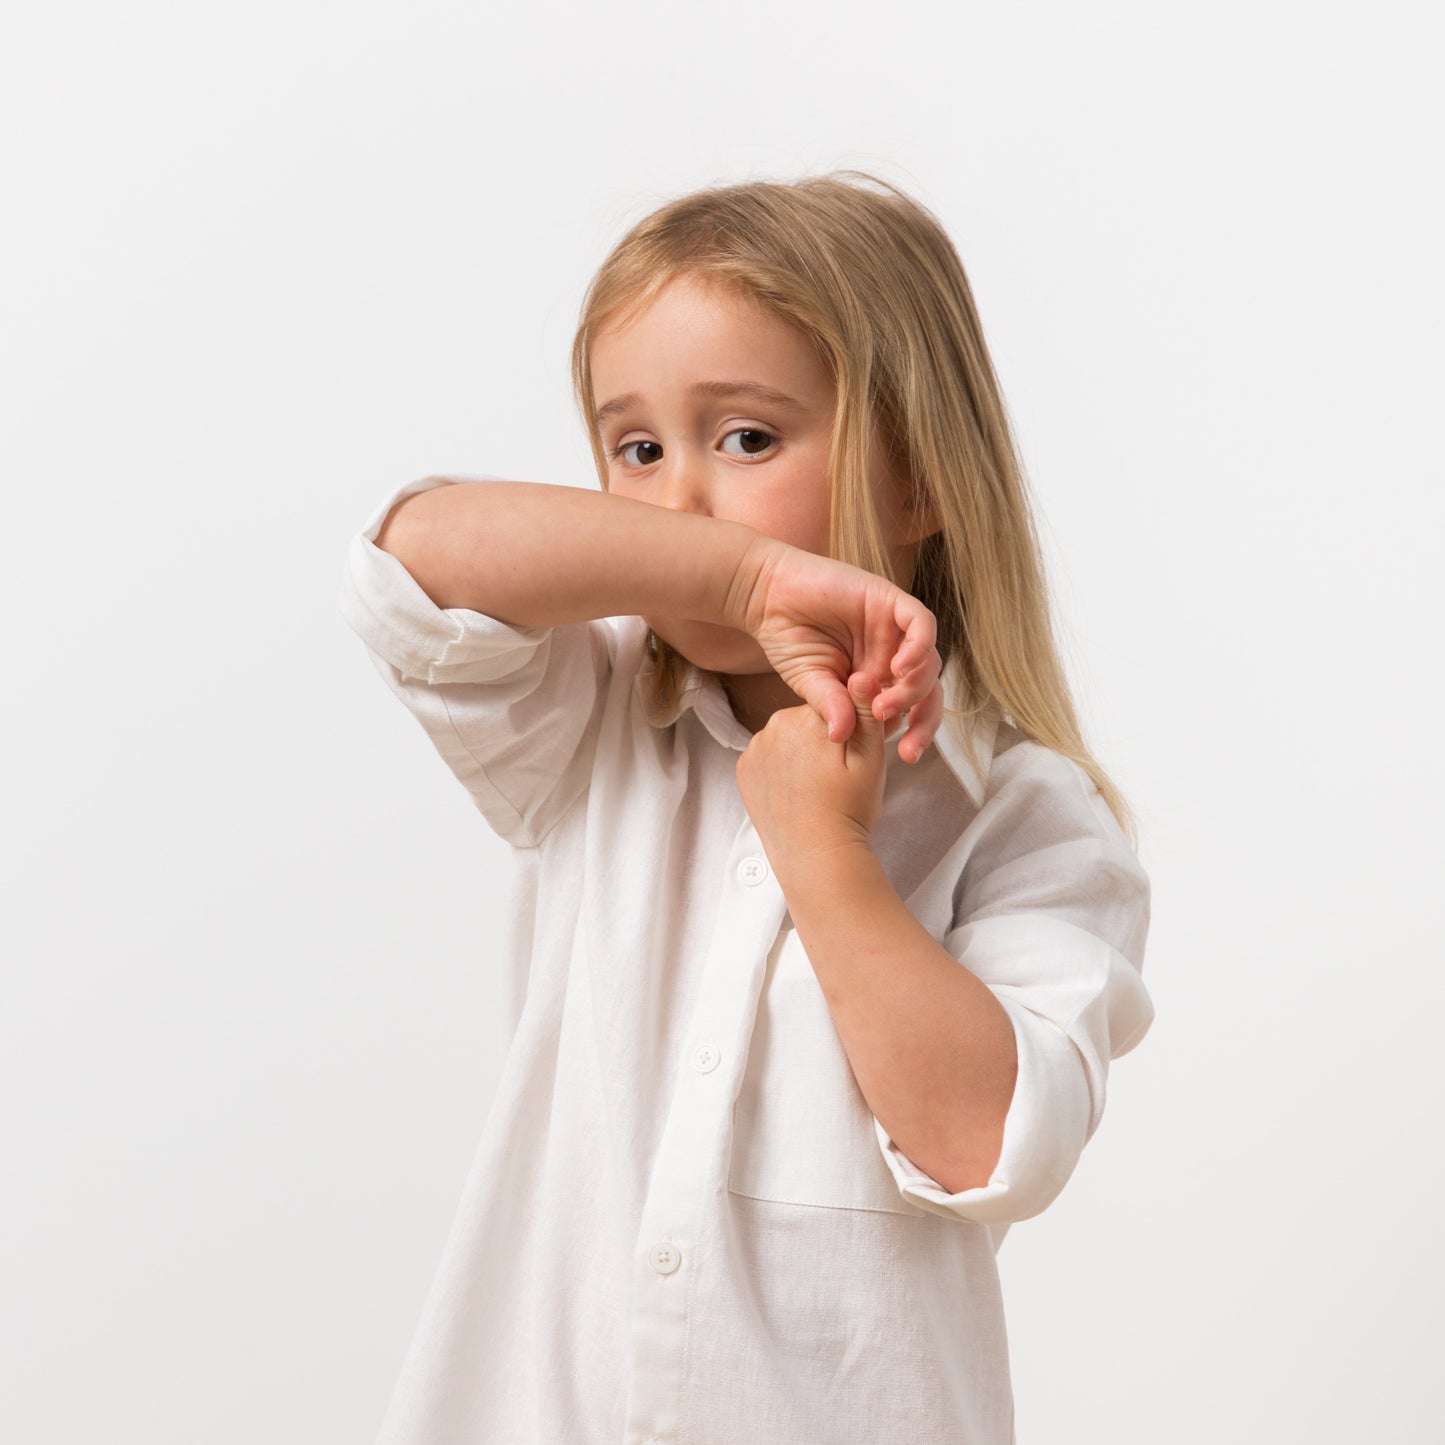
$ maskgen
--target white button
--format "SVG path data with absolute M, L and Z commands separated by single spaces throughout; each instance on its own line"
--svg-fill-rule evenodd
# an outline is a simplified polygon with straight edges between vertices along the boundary
M 667 1275 L 678 1269 L 680 1262 L 680 1251 L 673 1245 L 664 1243 L 652 1246 L 649 1257 L 654 1270 L 662 1275 Z
M 742 860 L 737 869 L 737 875 L 742 882 L 749 886 L 755 886 L 763 882 L 768 877 L 768 867 L 764 858 L 757 856 L 751 856 Z
M 720 1061 L 720 1050 L 713 1041 L 709 1040 L 698 1045 L 693 1052 L 692 1059 L 694 1068 L 701 1073 L 706 1073 L 714 1069 Z

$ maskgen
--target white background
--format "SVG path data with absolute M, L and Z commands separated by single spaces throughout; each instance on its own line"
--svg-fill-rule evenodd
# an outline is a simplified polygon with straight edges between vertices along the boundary
M 1109 1114 L 1062 1197 L 1002 1248 L 1021 1442 L 1436 1441 L 1442 1323 L 1441 601 L 1440 46 L 1423 5 L 1098 4 L 506 7 L 261 0 L 249 5 L 36 6 L 0 43 L 4 705 L 4 1003 L 0 1013 L 0 1437 L 28 1445 L 371 1441 L 447 1230 L 499 1070 L 492 925 L 510 862 L 415 724 L 384 690 L 336 608 L 345 544 L 392 486 L 436 470 L 595 485 L 565 360 L 584 285 L 622 229 L 662 201 L 701 184 L 857 165 L 904 185 L 940 215 L 964 256 L 1041 509 L 1065 646 L 1093 745 L 1138 810 L 1155 903 L 1146 974 L 1159 1013 L 1152 1034 L 1113 1069 Z

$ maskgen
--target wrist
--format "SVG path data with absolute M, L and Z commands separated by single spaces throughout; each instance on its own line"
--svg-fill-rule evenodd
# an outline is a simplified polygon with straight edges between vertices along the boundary
M 795 836 L 778 841 L 769 856 L 785 894 L 804 891 L 815 885 L 833 897 L 840 875 L 851 875 L 879 866 L 868 832 L 850 818 L 832 815 L 827 822 L 802 830 Z
M 770 580 L 783 554 L 791 549 L 787 544 L 742 524 L 737 524 L 743 535 L 743 542 L 730 575 L 725 578 L 720 600 L 720 615 L 713 620 L 753 636 L 762 619 Z

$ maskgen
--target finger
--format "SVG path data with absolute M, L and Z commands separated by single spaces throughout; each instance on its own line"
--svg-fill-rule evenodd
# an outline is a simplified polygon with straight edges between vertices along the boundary
M 879 695 L 879 682 L 866 670 L 858 670 L 849 675 L 847 686 L 850 696 L 855 702 L 861 716 L 873 717 L 871 703 Z
M 908 711 L 908 728 L 898 742 L 898 755 L 904 762 L 917 763 L 925 750 L 932 742 L 943 720 L 944 690 L 940 683 Z
M 895 616 L 893 607 L 869 607 L 861 648 L 851 662 L 855 670 L 866 673 L 876 684 L 876 691 L 880 691 L 893 680 L 891 666 L 901 645 L 900 639 L 904 629 Z
M 902 678 L 926 660 L 936 641 L 936 619 L 930 610 L 908 594 L 902 594 L 894 611 L 894 622 L 905 634 L 891 661 L 891 673 L 894 678 Z
M 859 672 L 852 675 L 849 682 L 850 692 L 858 699 L 860 726 L 867 722 L 879 727 L 882 737 L 885 742 L 903 729 L 905 717 L 896 711 L 886 708 L 879 702 L 884 693 L 870 675 Z M 854 678 L 867 678 L 869 684 L 866 691 L 860 690 L 854 682 Z
M 818 694 L 812 702 L 826 725 L 829 740 L 835 742 L 845 742 L 853 735 L 857 721 L 857 710 L 846 686 L 835 678 L 820 684 Z
M 910 709 L 930 693 L 942 675 L 942 661 L 936 647 L 930 649 L 927 658 L 909 671 L 906 676 L 895 681 L 881 693 L 874 710 L 881 716 L 885 710 L 901 713 Z
M 853 736 L 849 741 L 849 756 L 855 753 L 867 762 L 881 762 L 885 739 L 883 725 L 873 717 L 870 706 L 877 689 L 876 679 L 866 672 L 857 671 L 850 675 L 848 686 L 856 707 L 857 725 Z

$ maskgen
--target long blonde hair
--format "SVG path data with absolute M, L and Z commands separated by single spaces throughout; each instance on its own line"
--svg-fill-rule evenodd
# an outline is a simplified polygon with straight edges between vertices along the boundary
M 607 458 L 596 422 L 589 349 L 598 332 L 638 311 L 678 274 L 700 275 L 748 295 L 811 338 L 838 389 L 830 453 L 830 556 L 902 583 L 894 574 L 867 466 L 874 436 L 912 490 L 913 505 L 930 507 L 940 529 L 920 541 L 910 591 L 936 615 L 938 654 L 961 674 L 965 706 L 946 710 L 976 766 L 970 722 L 994 708 L 1032 739 L 1074 760 L 1090 777 L 1127 836 L 1138 846 L 1133 816 L 1119 791 L 1085 746 L 1056 643 L 1044 568 L 1024 471 L 962 262 L 937 217 L 894 185 L 851 169 L 789 182 L 758 181 L 705 188 L 667 203 L 630 228 L 603 262 L 585 294 L 571 356 L 573 384 L 604 491 L 608 484 Z M 689 664 L 661 639 L 651 634 L 653 706 L 669 706 L 677 697 Z

